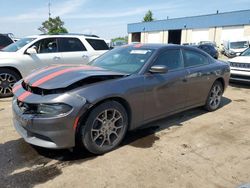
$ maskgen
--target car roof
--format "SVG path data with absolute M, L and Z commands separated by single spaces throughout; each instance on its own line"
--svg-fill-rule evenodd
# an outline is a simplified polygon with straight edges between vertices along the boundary
M 45 38 L 60 37 L 77 37 L 90 39 L 103 40 L 105 39 L 100 38 L 96 35 L 82 34 L 66 33 L 64 34 L 48 34 L 34 35 L 28 36 L 26 37 L 33 38 L 37 38 L 41 39 Z

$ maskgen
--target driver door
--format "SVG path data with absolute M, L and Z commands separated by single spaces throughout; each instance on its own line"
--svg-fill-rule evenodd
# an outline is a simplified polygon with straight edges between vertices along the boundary
M 58 52 L 58 42 L 57 38 L 45 38 L 47 39 L 42 39 L 33 44 L 31 47 L 36 49 L 37 53 L 31 54 L 27 54 L 25 58 L 26 58 L 26 60 L 30 62 L 30 69 L 37 69 L 53 65 L 60 64 L 62 63 L 62 59 L 61 54 L 62 53 Z
M 168 70 L 166 73 L 150 73 L 150 71 L 145 74 L 145 104 L 146 106 L 144 115 L 145 121 L 149 121 L 181 109 L 186 106 L 187 93 L 186 80 L 187 73 L 185 69 L 184 70 L 184 65 L 182 55 L 180 49 L 166 49 L 159 53 L 157 58 L 151 66 L 156 65 L 165 65 Z

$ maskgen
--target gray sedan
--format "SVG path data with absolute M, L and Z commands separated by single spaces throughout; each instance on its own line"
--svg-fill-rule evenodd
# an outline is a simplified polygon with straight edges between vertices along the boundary
M 28 143 L 48 148 L 70 148 L 78 145 L 83 146 L 93 153 L 100 154 L 113 150 L 119 145 L 128 130 L 133 130 L 147 123 L 194 107 L 203 106 L 209 111 L 214 111 L 220 107 L 223 93 L 228 84 L 230 73 L 229 65 L 214 59 L 201 50 L 186 46 L 172 45 L 134 44 L 111 50 L 87 65 L 81 66 L 56 66 L 48 67 L 32 74 L 15 84 L 13 91 L 14 95 L 13 102 L 13 119 L 15 128 Z

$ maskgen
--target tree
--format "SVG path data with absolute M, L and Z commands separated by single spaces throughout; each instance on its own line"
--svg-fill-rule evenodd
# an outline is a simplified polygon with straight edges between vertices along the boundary
M 148 11 L 145 15 L 143 19 L 143 22 L 149 22 L 154 20 L 152 11 L 150 10 L 148 10 Z
M 60 19 L 59 15 L 58 17 L 52 18 L 50 18 L 42 23 L 42 26 L 37 29 L 39 30 L 45 34 L 53 34 L 64 33 L 68 33 L 67 29 L 64 26 L 64 22 Z

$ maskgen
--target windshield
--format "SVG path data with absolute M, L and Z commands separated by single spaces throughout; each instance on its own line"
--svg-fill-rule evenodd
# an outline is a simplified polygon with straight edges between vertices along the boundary
M 242 52 L 240 56 L 250 56 L 250 48 L 247 49 L 243 52 Z
M 249 45 L 248 41 L 239 41 L 237 42 L 231 42 L 230 44 L 230 48 L 235 49 L 245 48 L 249 47 Z
M 95 66 L 114 71 L 122 72 L 124 73 L 131 74 L 139 71 L 147 61 L 152 55 L 154 51 L 153 49 L 144 49 L 132 47 L 121 47 L 112 50 L 108 52 L 91 62 L 88 64 Z
M 17 51 L 27 44 L 34 40 L 36 38 L 25 38 L 21 39 L 16 42 L 9 45 L 1 50 L 1 51 L 8 52 L 15 52 Z

